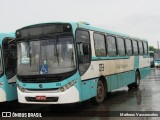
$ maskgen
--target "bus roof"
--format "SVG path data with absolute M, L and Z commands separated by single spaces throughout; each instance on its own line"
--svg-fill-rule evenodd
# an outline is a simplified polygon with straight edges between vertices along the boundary
M 0 33 L 0 44 L 2 44 L 3 39 L 7 37 L 11 38 L 15 38 L 15 34 L 13 33 Z
M 116 32 L 105 29 L 104 29 L 97 27 L 93 26 L 86 22 L 50 22 L 46 23 L 42 23 L 30 25 L 19 29 L 16 31 L 23 29 L 27 29 L 25 28 L 37 26 L 44 24 L 71 24 L 73 26 L 73 30 L 76 30 L 76 28 L 82 28 L 95 31 L 100 32 L 111 34 L 124 37 L 126 38 L 137 39 L 143 41 L 148 41 L 146 39 L 142 39 L 137 37 L 135 37 L 121 33 Z
M 146 39 L 142 39 L 137 37 L 135 37 L 121 33 L 116 32 L 105 29 L 104 29 L 97 27 L 86 24 L 81 23 L 77 23 L 78 25 L 78 27 L 87 29 L 95 31 L 102 32 L 115 35 L 120 36 L 127 38 L 136 39 L 143 41 L 148 41 Z

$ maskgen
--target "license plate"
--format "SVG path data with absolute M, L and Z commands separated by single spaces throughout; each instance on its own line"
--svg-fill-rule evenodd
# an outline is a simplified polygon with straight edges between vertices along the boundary
M 36 100 L 46 100 L 46 96 L 36 96 Z

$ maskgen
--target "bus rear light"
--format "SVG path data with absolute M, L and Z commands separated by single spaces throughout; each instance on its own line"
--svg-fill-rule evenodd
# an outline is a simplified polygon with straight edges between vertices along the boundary
M 70 82 L 62 87 L 61 86 L 58 90 L 58 92 L 63 92 L 72 87 L 77 81 L 76 80 L 72 80 L 74 81 Z

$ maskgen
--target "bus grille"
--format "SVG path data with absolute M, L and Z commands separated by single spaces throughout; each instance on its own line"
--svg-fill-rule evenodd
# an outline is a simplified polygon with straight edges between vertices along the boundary
M 28 88 L 25 90 L 30 91 L 55 91 L 59 89 L 60 88 L 55 88 L 43 89 L 28 89 Z

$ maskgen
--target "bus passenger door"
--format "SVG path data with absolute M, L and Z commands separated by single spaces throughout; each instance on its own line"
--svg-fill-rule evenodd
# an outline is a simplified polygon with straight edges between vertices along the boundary
M 6 80 L 3 74 L 3 68 L 2 55 L 2 49 L 0 45 L 0 102 L 2 102 L 6 101 L 6 91 L 5 90 L 6 86 L 4 85 L 6 85 L 5 80 Z
M 5 80 L 6 78 L 5 83 L 6 83 L 5 88 L 6 93 L 7 101 L 9 101 L 17 99 L 16 81 L 16 60 L 17 54 L 16 47 L 16 43 L 14 39 L 4 39 L 3 44 L 3 56 L 4 70 Z
M 91 86 L 90 82 L 91 78 L 89 76 L 85 75 L 90 65 L 91 59 L 91 47 L 90 42 L 89 31 L 83 30 L 78 29 L 77 31 L 76 29 L 76 44 L 77 52 L 78 64 L 79 72 L 81 77 L 82 83 L 81 81 L 82 85 L 81 83 L 82 100 L 85 100 L 91 98 Z M 88 72 L 92 72 L 90 71 L 88 71 Z

